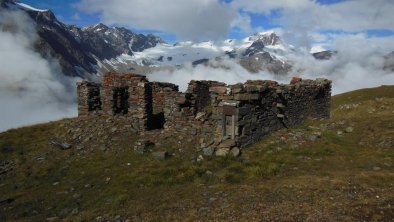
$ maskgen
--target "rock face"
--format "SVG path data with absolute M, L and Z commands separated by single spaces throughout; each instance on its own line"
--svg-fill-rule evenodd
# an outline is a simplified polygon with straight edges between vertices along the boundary
M 65 25 L 58 21 L 55 16 L 51 11 L 46 11 L 42 12 L 40 11 L 26 10 L 27 14 L 35 21 L 39 38 L 36 44 L 36 49 L 44 58 L 55 58 L 58 60 L 64 74 L 70 76 L 89 77 L 89 73 L 94 73 L 95 70 L 93 66 L 97 62 L 89 52 L 84 50 L 81 44 L 74 38 Z
M 270 53 L 262 51 L 264 52 L 255 53 L 254 51 L 252 56 L 247 56 L 240 59 L 240 64 L 251 73 L 257 73 L 260 71 L 264 70 L 272 73 L 281 75 L 286 74 L 291 70 L 292 66 L 288 63 L 280 60 L 270 54 Z
M 290 62 L 279 59 L 272 54 L 266 50 L 266 46 L 278 46 L 281 42 L 280 37 L 273 33 L 267 33 L 261 34 L 257 33 L 250 37 L 249 36 L 249 40 L 254 42 L 245 50 L 240 58 L 240 65 L 244 67 L 247 70 L 252 73 L 256 73 L 260 71 L 267 71 L 271 73 L 280 75 L 287 74 L 291 70 L 292 66 Z
M 263 39 L 260 39 L 252 43 L 252 45 L 246 49 L 246 50 L 243 54 L 243 56 L 245 56 L 249 57 L 259 53 L 264 52 L 264 49 L 265 45 Z
M 156 36 L 136 34 L 124 28 L 109 28 L 102 24 L 99 24 L 82 29 L 78 27 L 66 25 L 59 21 L 53 13 L 49 10 L 36 10 L 19 4 L 11 0 L 2 0 L 0 3 L 1 8 L 7 10 L 15 10 L 25 12 L 34 22 L 36 26 L 39 38 L 35 46 L 36 51 L 40 53 L 45 58 L 54 58 L 58 60 L 64 74 L 70 76 L 77 76 L 89 79 L 96 73 L 97 63 L 105 59 L 115 58 L 122 54 L 127 54 L 132 55 L 132 51 L 140 51 L 155 46 L 159 43 L 165 42 Z
M 147 35 L 137 34 L 130 31 L 124 28 L 120 28 L 116 27 L 110 28 L 101 23 L 96 25 L 87 27 L 82 29 L 75 26 L 68 26 L 68 28 L 76 39 L 81 43 L 82 48 L 86 51 L 91 53 L 96 56 L 101 60 L 114 58 L 119 55 L 124 54 L 133 55 L 133 51 L 138 52 L 142 51 L 145 49 L 150 48 L 155 46 L 159 43 L 165 43 L 160 38 L 152 35 Z
M 151 83 L 143 76 L 132 74 L 109 73 L 105 77 L 102 85 L 86 82 L 78 83 L 78 109 L 80 117 L 100 116 L 125 118 L 125 124 L 137 125 L 140 131 L 162 128 L 168 131 L 181 131 L 199 138 L 201 150 L 205 156 L 211 156 L 215 152 L 215 156 L 225 156 L 230 154 L 237 157 L 241 152 L 241 148 L 257 142 L 267 135 L 284 127 L 289 127 L 302 123 L 307 117 L 318 118 L 330 118 L 331 90 L 331 81 L 325 79 L 309 80 L 303 80 L 299 78 L 294 78 L 289 85 L 281 85 L 276 82 L 260 80 L 248 81 L 244 84 L 228 85 L 224 83 L 213 81 L 191 81 L 185 94 L 178 91 L 177 86 L 169 83 Z M 155 118 L 156 113 L 161 113 L 162 119 Z
M 108 72 L 136 72 L 144 74 L 165 70 L 174 70 L 190 62 L 193 66 L 202 65 L 209 65 L 209 61 L 218 60 L 229 57 L 249 71 L 253 73 L 261 71 L 266 71 L 279 75 L 288 73 L 291 69 L 291 62 L 278 58 L 274 52 L 281 43 L 281 39 L 274 32 L 262 33 L 257 33 L 239 42 L 235 45 L 228 45 L 233 51 L 216 53 L 218 47 L 210 41 L 211 52 L 207 53 L 208 46 L 204 43 L 197 43 L 192 47 L 181 52 L 176 51 L 182 44 L 176 44 L 172 47 L 164 47 L 163 54 L 152 56 L 148 53 L 143 56 L 131 57 L 137 53 L 156 46 L 165 42 L 160 38 L 151 34 L 145 35 L 135 33 L 125 28 L 108 27 L 102 23 L 83 28 L 72 25 L 67 25 L 60 22 L 50 10 L 40 10 L 21 5 L 12 0 L 1 0 L 0 7 L 7 10 L 18 10 L 26 13 L 33 21 L 39 37 L 34 48 L 45 58 L 58 60 L 64 74 L 68 76 L 77 76 L 91 80 L 97 78 L 95 74 L 101 77 Z M 176 56 L 182 54 L 181 58 Z M 198 46 L 206 45 L 202 48 Z
M 249 40 L 252 41 L 261 41 L 262 44 L 266 46 L 269 45 L 277 45 L 281 42 L 280 37 L 273 32 L 271 33 L 257 33 L 249 37 Z
M 317 52 L 312 54 L 315 59 L 322 60 L 329 60 L 338 53 L 336 51 L 332 51 L 328 50 L 327 51 Z

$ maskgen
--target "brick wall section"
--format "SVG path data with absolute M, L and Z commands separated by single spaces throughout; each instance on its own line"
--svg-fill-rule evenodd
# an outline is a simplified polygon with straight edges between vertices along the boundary
M 78 108 L 78 116 L 81 117 L 87 117 L 91 115 L 95 115 L 101 112 L 101 106 L 100 89 L 101 85 L 100 84 L 85 81 L 77 83 Z
M 153 109 L 153 114 L 158 114 L 156 113 L 164 112 L 167 117 L 170 113 L 170 111 L 171 107 L 175 104 L 175 100 L 178 95 L 179 91 L 179 87 L 177 85 L 170 83 L 156 82 L 152 82 L 152 87 Z
M 103 78 L 102 84 L 97 84 L 84 81 L 77 84 L 78 100 L 78 112 L 80 117 L 87 117 L 96 115 L 107 116 L 123 116 L 128 122 L 124 124 L 132 125 L 133 127 L 142 131 L 148 129 L 152 113 L 152 88 L 145 76 L 129 73 L 130 74 L 108 73 Z
M 288 85 L 281 85 L 276 82 L 260 80 L 254 81 L 248 81 L 244 84 L 228 85 L 221 83 L 211 84 L 207 81 L 192 81 L 189 86 L 187 93 L 191 94 L 185 104 L 189 103 L 190 107 L 185 107 L 179 106 L 179 111 L 178 116 L 183 116 L 182 121 L 176 121 L 176 125 L 186 128 L 191 128 L 195 127 L 204 142 L 219 147 L 221 143 L 229 139 L 234 138 L 236 145 L 240 147 L 247 146 L 259 141 L 267 135 L 275 131 L 285 127 L 290 127 L 302 123 L 307 117 L 318 118 L 329 118 L 330 114 L 331 88 L 331 81 L 323 79 L 309 80 L 293 79 L 292 83 Z M 234 128 L 233 136 L 226 136 L 228 130 L 225 128 L 232 124 Z M 226 118 L 233 118 L 234 123 L 228 124 Z M 201 87 L 202 84 L 209 87 L 209 97 L 206 93 L 206 87 Z M 189 108 L 198 110 L 193 116 L 193 112 L 187 112 Z M 199 119 L 194 119 L 201 116 L 204 116 Z
M 189 84 L 186 92 L 189 96 L 189 101 L 193 110 L 194 115 L 195 115 L 199 112 L 203 112 L 206 107 L 211 105 L 211 99 L 210 88 L 213 87 L 218 87 L 225 86 L 225 83 L 214 81 L 196 81 L 192 80 Z
M 231 86 L 232 94 L 221 97 L 224 99 L 235 101 L 238 105 L 235 113 L 236 141 L 239 146 L 246 146 L 259 141 L 267 135 L 279 129 L 286 127 L 290 127 L 302 123 L 307 117 L 318 118 L 329 118 L 330 112 L 331 82 L 324 79 L 319 79 L 315 81 L 309 80 L 302 80 L 296 83 L 285 85 L 280 85 L 275 82 L 269 81 L 249 81 L 242 85 Z
M 132 124 L 142 131 L 158 125 L 155 121 L 159 121 L 155 115 L 162 113 L 165 122 L 160 126 L 169 131 L 173 130 L 182 131 L 201 138 L 201 144 L 198 148 L 208 147 L 224 150 L 236 146 L 240 148 L 258 142 L 268 134 L 285 127 L 290 127 L 302 123 L 307 117 L 318 118 L 329 118 L 331 101 L 331 81 L 325 79 L 309 80 L 304 80 L 294 77 L 290 84 L 279 84 L 273 81 L 258 80 L 248 81 L 243 84 L 228 85 L 224 83 L 213 81 L 191 81 L 185 93 L 178 92 L 178 86 L 168 83 L 149 82 L 144 75 L 110 73 L 104 76 L 102 85 L 86 82 L 78 83 L 78 110 L 81 117 L 94 115 L 115 116 L 120 115 L 125 117 Z M 128 109 L 123 113 L 116 113 L 124 110 L 124 106 Z
M 101 94 L 102 105 L 103 114 L 107 116 L 111 116 L 122 115 L 128 118 L 133 125 L 142 130 L 148 129 L 148 120 L 152 113 L 152 92 L 150 84 L 145 76 L 134 74 L 127 74 L 109 73 L 104 76 L 102 85 Z M 124 93 L 127 93 L 126 97 L 127 107 L 127 113 L 116 113 L 114 105 L 117 98 L 114 97 L 114 91 L 118 89 L 125 89 Z

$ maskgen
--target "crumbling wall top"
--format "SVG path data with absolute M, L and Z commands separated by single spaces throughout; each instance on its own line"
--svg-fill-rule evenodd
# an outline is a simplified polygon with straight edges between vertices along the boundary
M 152 84 L 152 86 L 154 90 L 161 89 L 162 89 L 166 91 L 179 91 L 179 86 L 175 84 L 166 82 L 151 82 Z
M 148 82 L 146 76 L 141 75 L 133 73 L 120 73 L 110 72 L 105 75 L 104 76 L 102 82 L 104 86 L 114 85 L 119 86 L 124 86 L 129 84 L 132 82 Z
M 244 85 L 262 85 L 277 86 L 279 85 L 276 81 L 268 80 L 247 80 Z
M 92 82 L 85 80 L 84 80 L 80 82 L 77 82 L 77 86 L 82 86 L 84 85 L 89 87 L 90 86 L 94 86 L 98 87 L 102 85 L 99 83 Z

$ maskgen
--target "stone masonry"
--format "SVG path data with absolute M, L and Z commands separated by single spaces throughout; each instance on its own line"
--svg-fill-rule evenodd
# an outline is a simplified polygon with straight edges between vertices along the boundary
M 134 74 L 121 75 L 116 73 L 107 73 L 104 77 L 101 85 L 84 81 L 80 83 L 77 83 L 78 97 L 78 109 L 80 117 L 88 117 L 93 115 L 112 116 L 124 116 L 129 120 L 128 123 L 134 125 L 136 129 L 144 130 L 148 129 L 152 116 L 152 92 L 151 83 L 147 80 L 145 76 Z
M 294 77 L 289 84 L 279 84 L 273 81 L 263 80 L 250 80 L 242 84 L 228 85 L 224 83 L 213 81 L 191 81 L 186 92 L 178 92 L 178 86 L 170 83 L 150 82 L 143 76 L 135 74 L 108 73 L 104 76 L 102 84 L 91 83 L 85 81 L 78 84 L 78 109 L 80 117 L 103 116 L 122 116 L 127 120 L 125 124 L 135 126 L 142 131 L 156 129 L 163 129 L 169 131 L 185 131 L 200 138 L 199 148 L 214 152 L 218 155 L 226 155 L 230 153 L 237 153 L 244 147 L 257 142 L 269 134 L 279 129 L 293 126 L 301 123 L 308 118 L 329 118 L 331 101 L 331 81 L 326 79 L 306 80 Z

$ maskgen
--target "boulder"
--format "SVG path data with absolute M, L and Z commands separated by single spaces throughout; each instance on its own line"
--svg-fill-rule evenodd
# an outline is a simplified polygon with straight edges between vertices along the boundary
M 212 156 L 213 155 L 215 151 L 214 148 L 210 147 L 206 148 L 204 148 L 203 151 L 203 155 L 208 156 Z
M 141 139 L 143 140 L 139 140 L 135 143 L 134 147 L 134 151 L 136 151 L 138 153 L 142 154 L 148 152 L 155 144 L 148 140 L 147 140 Z
M 202 155 L 199 155 L 196 160 L 198 162 L 202 162 L 204 159 Z
M 163 151 L 156 151 L 158 152 L 153 152 L 152 155 L 155 159 L 160 160 L 165 160 L 169 158 L 171 156 L 167 153 L 169 152 Z
M 309 138 L 309 140 L 313 142 L 317 140 L 319 137 L 318 136 L 313 134 L 314 135 L 310 135 Z
M 354 128 L 352 127 L 347 127 L 345 130 L 346 133 L 352 133 L 354 130 Z
M 235 148 L 232 148 L 230 152 L 232 156 L 237 157 L 241 154 L 241 152 L 239 148 L 237 147 L 233 147 Z
M 216 156 L 223 157 L 228 155 L 230 150 L 229 148 L 219 148 L 215 153 Z
M 231 148 L 236 146 L 236 144 L 235 140 L 231 139 L 228 139 L 220 143 L 219 148 Z
M 206 113 L 204 112 L 198 112 L 195 117 L 196 120 L 199 120 L 204 118 Z
M 66 143 L 61 143 L 54 141 L 50 141 L 50 144 L 54 145 L 63 150 L 67 150 L 71 148 L 72 146 L 70 144 Z

